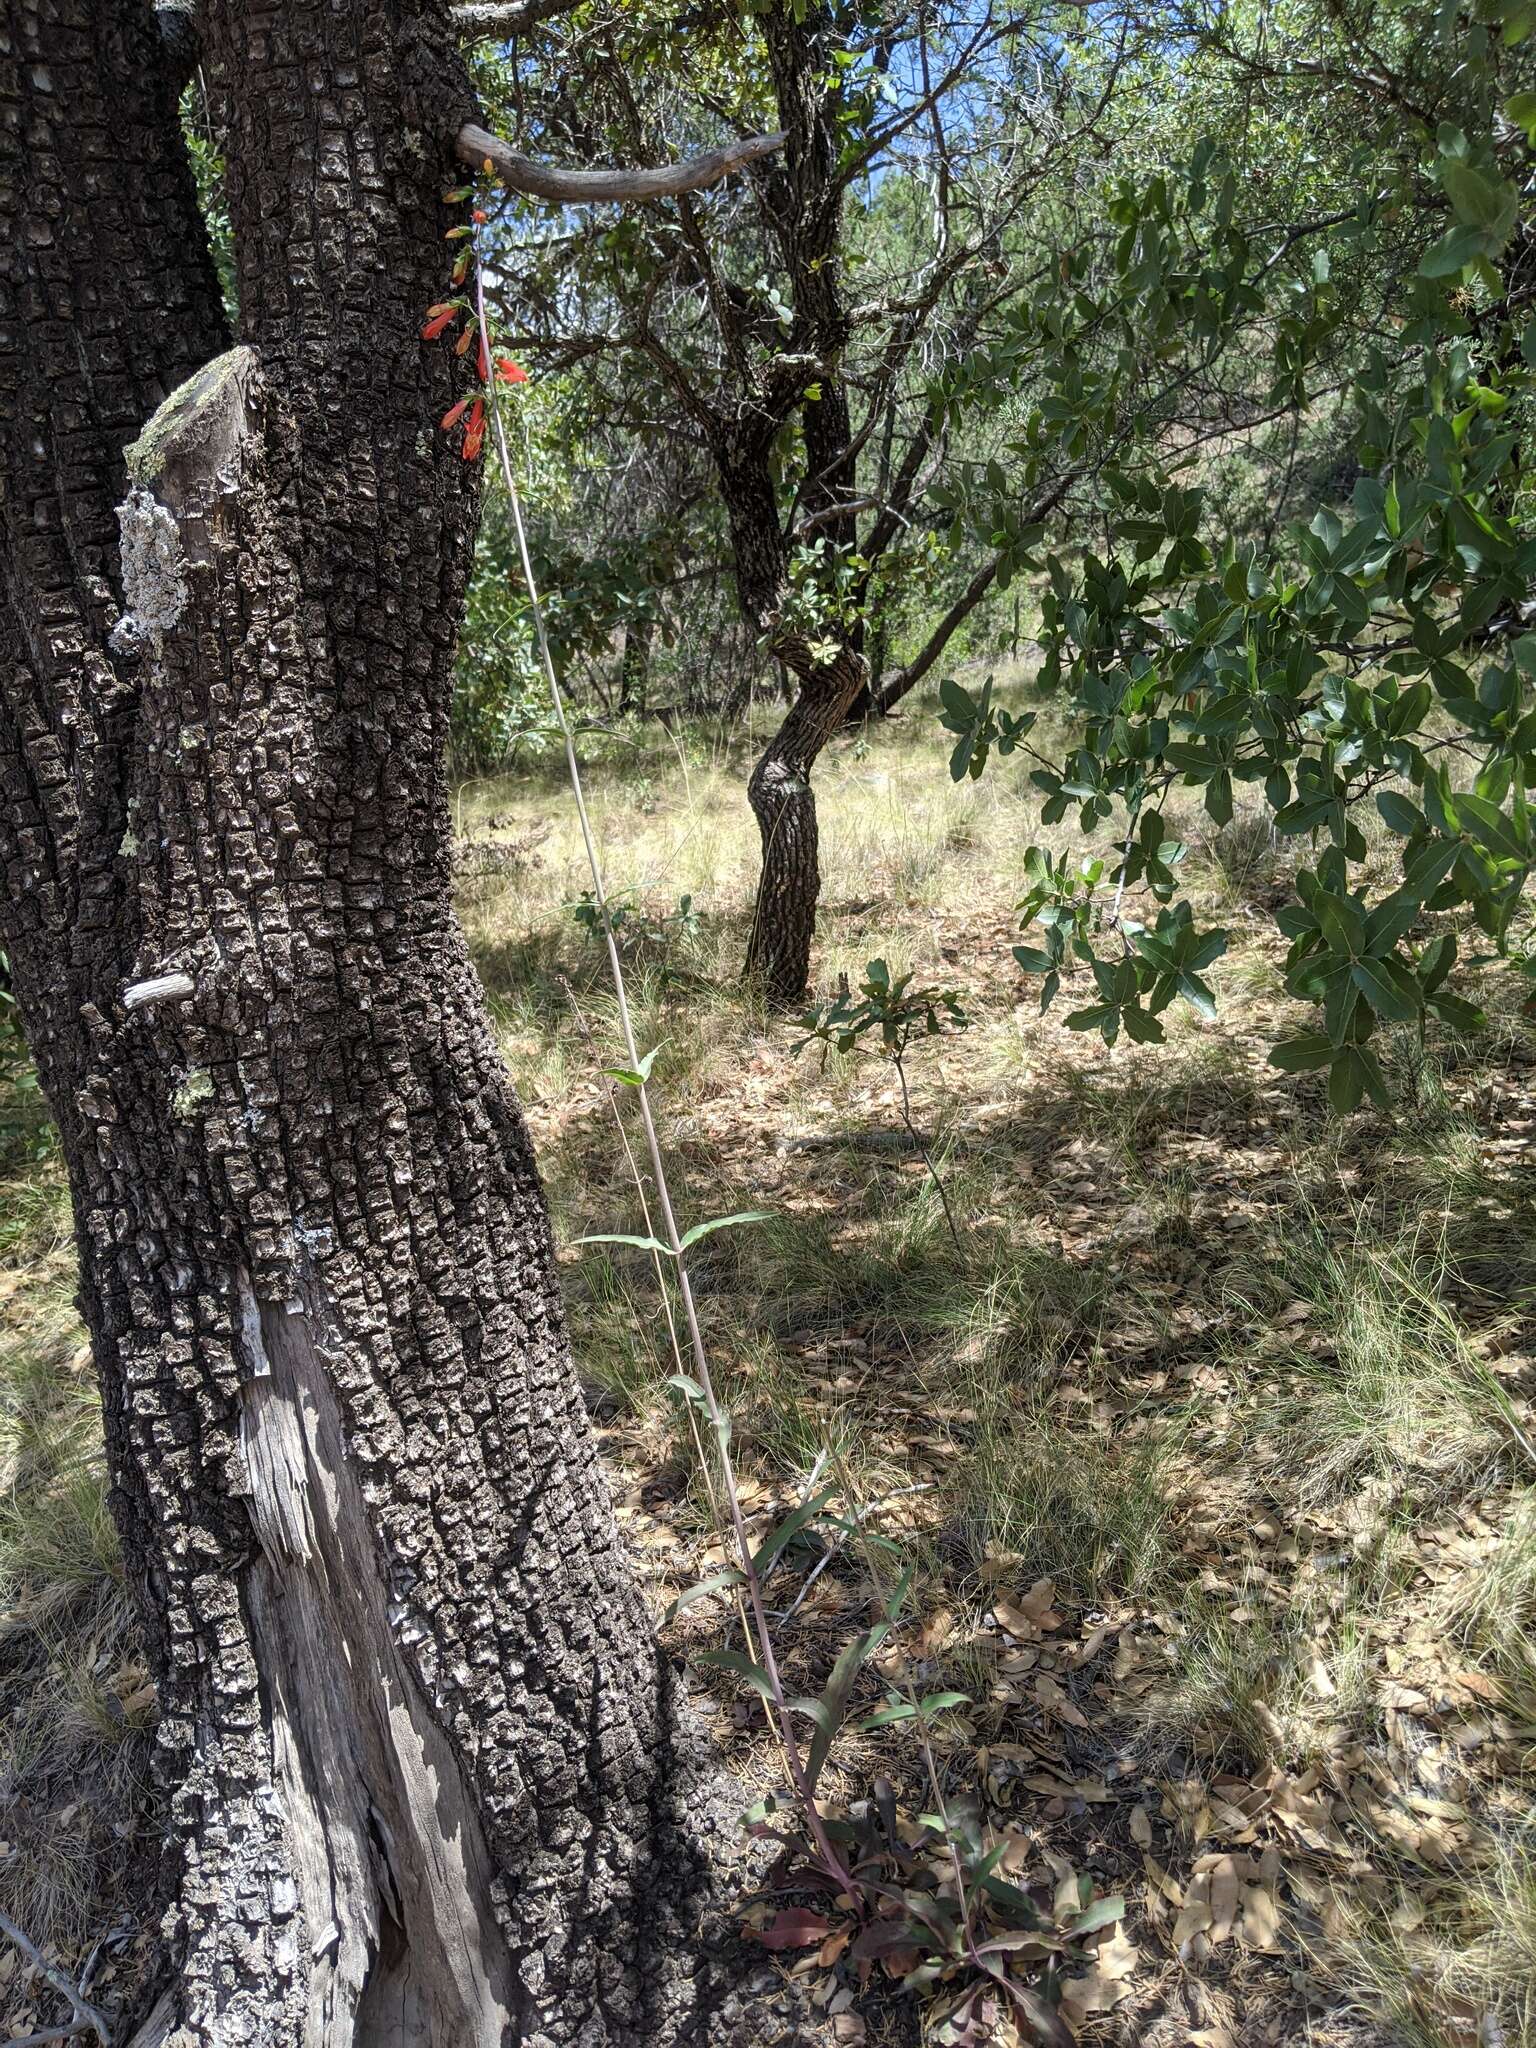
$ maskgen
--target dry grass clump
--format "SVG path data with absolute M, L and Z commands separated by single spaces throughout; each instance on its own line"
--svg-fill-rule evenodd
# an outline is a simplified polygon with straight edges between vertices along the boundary
M 59 1169 L 33 1161 L 12 1216 L 4 1276 L 6 1319 L 0 1354 L 0 1827 L 9 1849 L 0 1867 L 0 1904 L 40 1947 L 72 1959 L 110 1930 L 118 1913 L 135 1905 L 128 1876 L 145 1851 L 148 1746 L 155 1719 L 155 1692 L 143 1660 L 107 1500 L 101 1425 L 89 1351 L 81 1340 L 70 1297 L 73 1279 Z M 26 1988 L 18 1977 L 7 1988 L 18 1995 Z

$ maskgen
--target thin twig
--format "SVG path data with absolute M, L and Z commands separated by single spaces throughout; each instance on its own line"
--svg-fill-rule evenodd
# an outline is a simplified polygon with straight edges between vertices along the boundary
M 925 1142 L 913 1123 L 903 1057 L 898 1052 L 893 1059 L 901 1091 L 901 1116 L 908 1133 L 919 1152 L 940 1200 L 951 1237 L 957 1253 L 964 1257 L 965 1250 L 943 1182 Z
M 794 1729 L 769 1625 L 762 1587 L 726 1441 L 726 1419 L 714 1387 L 646 1085 L 642 1079 L 636 1090 L 652 1177 L 677 1280 L 697 1383 L 719 1447 L 720 1475 L 751 1609 L 761 1666 L 775 1710 L 787 1769 L 826 1873 L 855 1898 L 860 1889 L 835 1850 L 816 1805 Z M 624 1047 L 633 1072 L 643 1073 L 620 958 L 572 732 L 550 647 L 509 450 L 495 374 L 486 383 L 503 481 L 507 492 L 541 660 L 563 740 L 567 769 L 604 936 Z M 476 291 L 481 333 L 486 334 L 483 274 L 476 249 Z
M 105 2015 L 85 1997 L 73 1980 L 61 1969 L 47 1960 L 40 1950 L 4 1912 L 0 1910 L 0 1930 L 21 1952 L 28 1962 L 49 1985 L 69 2002 L 74 2015 L 73 2023 L 60 2029 L 46 2030 L 27 2038 L 39 2042 L 63 2039 L 94 2031 L 103 2048 L 112 2048 L 113 2030 Z

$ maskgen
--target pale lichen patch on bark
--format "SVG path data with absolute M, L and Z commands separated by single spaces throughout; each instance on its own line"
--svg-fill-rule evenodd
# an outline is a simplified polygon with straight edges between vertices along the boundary
M 156 410 L 136 441 L 124 453 L 131 486 L 118 508 L 124 609 L 109 638 L 119 658 L 134 658 L 146 649 L 155 650 L 183 616 L 190 600 L 188 568 L 208 557 L 204 506 L 237 485 L 240 448 L 251 426 L 249 400 L 257 359 L 249 347 L 236 347 L 215 358 L 180 385 Z
M 155 647 L 186 611 L 189 595 L 177 522 L 149 491 L 135 483 L 118 509 L 125 609 L 109 637 L 113 651 L 122 656 L 140 652 L 146 643 Z
M 176 1082 L 171 1095 L 172 1113 L 182 1121 L 190 1120 L 215 1098 L 211 1074 L 204 1068 L 191 1068 Z

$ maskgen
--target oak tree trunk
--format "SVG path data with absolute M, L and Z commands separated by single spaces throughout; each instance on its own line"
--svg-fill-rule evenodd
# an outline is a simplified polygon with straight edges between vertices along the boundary
M 867 672 L 861 655 L 850 649 L 802 682 L 787 715 L 758 760 L 748 781 L 748 797 L 761 834 L 761 871 L 749 938 L 746 973 L 772 1004 L 793 1004 L 806 993 L 820 886 L 819 833 L 811 770 L 824 746 L 846 722 L 849 705 L 864 685 Z
M 748 797 L 759 829 L 762 859 L 744 972 L 774 1004 L 793 1004 L 807 988 L 820 884 L 817 813 L 811 774 L 821 751 L 847 722 L 851 705 L 866 688 L 869 671 L 859 627 L 846 632 L 834 658 L 825 661 L 803 634 L 784 629 L 781 612 L 788 590 L 787 559 L 770 461 L 771 439 L 751 417 L 717 438 L 712 451 L 727 514 L 737 586 L 743 610 L 778 661 L 791 689 L 788 710 L 748 777 Z M 839 391 L 828 404 L 833 423 L 831 443 L 816 442 L 834 479 L 847 483 L 836 452 L 848 446 L 847 408 Z M 827 523 L 842 542 L 851 541 L 854 526 L 840 517 Z
M 792 1004 L 806 993 L 820 884 L 817 816 L 811 776 L 817 756 L 845 722 L 867 683 L 862 619 L 835 616 L 812 631 L 788 622 L 792 543 L 813 533 L 837 555 L 857 546 L 857 460 L 843 365 L 850 324 L 839 294 L 843 135 L 835 79 L 839 32 L 837 11 L 823 0 L 765 9 L 760 19 L 784 144 L 782 164 L 764 170 L 761 195 L 792 290 L 795 312 L 780 364 L 710 431 L 710 446 L 727 518 L 738 594 L 745 618 L 792 685 L 787 714 L 753 769 L 747 789 L 762 843 L 762 863 L 745 971 L 771 1003 Z M 807 475 L 792 528 L 782 520 L 776 485 L 775 442 L 792 412 L 799 414 Z
M 175 126 L 174 85 L 145 0 L 2 0 L 0 50 L 0 418 L 4 536 L 0 725 L 4 935 L 27 1028 L 64 1138 L 123 1549 L 143 1602 L 162 1704 L 156 1763 L 168 1814 L 159 1995 L 135 2042 L 262 2048 L 648 2047 L 782 2038 L 772 1999 L 744 1995 L 704 1929 L 735 1818 L 629 1577 L 570 1362 L 544 1206 L 528 1142 L 451 904 L 445 745 L 452 665 L 477 509 L 475 474 L 434 426 L 467 373 L 417 332 L 442 286 L 452 137 L 471 106 L 438 0 L 208 0 L 202 62 L 228 161 L 243 340 L 229 349 Z

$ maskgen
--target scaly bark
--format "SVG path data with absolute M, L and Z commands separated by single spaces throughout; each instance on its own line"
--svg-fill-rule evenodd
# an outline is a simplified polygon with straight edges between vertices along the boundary
M 833 663 L 812 670 L 801 683 L 789 712 L 754 767 L 747 792 L 760 832 L 762 864 L 745 969 L 771 1002 L 788 1005 L 801 998 L 807 985 L 820 885 L 818 818 L 810 773 L 821 750 L 846 722 L 849 707 L 865 684 L 867 673 L 861 656 L 850 650 Z
M 6 517 L 3 706 L 5 930 L 24 1014 L 65 1139 L 123 1548 L 146 1606 L 163 1710 L 156 1759 L 169 1810 L 162 1994 L 137 2041 L 309 2048 L 417 2043 L 644 2048 L 804 2036 L 761 1990 L 746 1999 L 700 1934 L 735 1822 L 628 1575 L 568 1353 L 543 1202 L 526 1135 L 451 904 L 445 750 L 452 662 L 477 509 L 475 476 L 433 426 L 466 372 L 417 333 L 441 280 L 453 138 L 473 103 L 452 60 L 446 9 L 391 0 L 209 0 L 201 57 L 229 162 L 244 345 L 227 352 L 145 0 L 9 0 L 0 72 L 12 346 L 0 395 Z
M 124 447 L 166 395 L 228 342 L 223 312 L 175 122 L 175 107 L 152 13 L 132 0 L 6 0 L 0 11 L 0 501 L 0 746 L 4 943 L 41 1078 L 71 1149 L 83 1130 L 77 1096 L 90 1060 L 88 1026 L 110 1009 L 136 946 L 135 901 L 121 854 L 138 672 L 132 649 L 111 651 Z
M 771 1002 L 788 1005 L 801 998 L 807 986 L 820 885 L 818 823 L 811 771 L 823 748 L 846 721 L 849 708 L 866 685 L 867 669 L 861 648 L 851 639 L 831 662 L 820 661 L 803 635 L 785 628 L 781 610 L 789 594 L 788 555 L 779 522 L 770 461 L 771 437 L 761 421 L 748 418 L 717 436 L 712 449 L 728 518 L 735 571 L 742 608 L 795 684 L 788 712 L 751 771 L 747 793 L 761 836 L 761 866 L 744 971 Z

